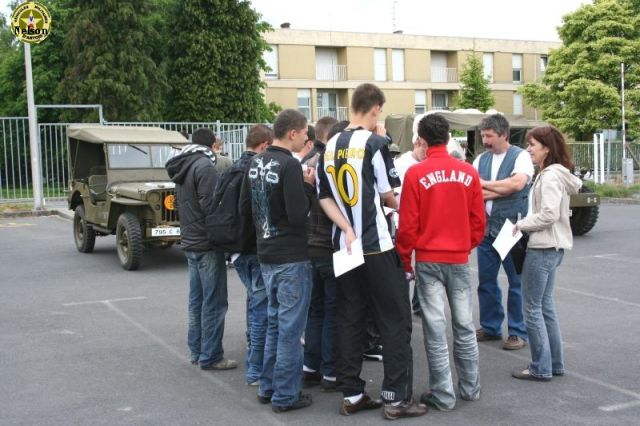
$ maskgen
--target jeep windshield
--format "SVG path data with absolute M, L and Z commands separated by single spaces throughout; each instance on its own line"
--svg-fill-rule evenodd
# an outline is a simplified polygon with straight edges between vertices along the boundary
M 108 155 L 109 167 L 112 169 L 129 169 L 152 168 L 164 168 L 166 161 L 179 153 L 181 148 L 167 144 L 154 144 L 150 145 L 144 144 L 108 144 Z

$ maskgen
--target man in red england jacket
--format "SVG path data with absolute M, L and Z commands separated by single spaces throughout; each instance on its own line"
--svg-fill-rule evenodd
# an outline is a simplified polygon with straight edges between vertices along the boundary
M 479 367 L 479 356 L 472 316 L 472 295 L 468 258 L 471 250 L 482 241 L 485 224 L 484 202 L 479 176 L 471 165 L 450 156 L 446 147 L 449 135 L 449 125 L 445 118 L 438 114 L 431 114 L 424 117 L 418 124 L 418 136 L 428 144 L 427 159 L 409 169 L 405 176 L 400 206 L 400 222 L 396 245 L 408 277 L 412 277 L 411 256 L 415 250 L 418 295 L 423 315 L 423 332 L 429 367 L 430 390 L 421 396 L 421 402 L 443 411 L 453 410 L 456 402 L 449 361 L 446 331 L 445 300 L 449 301 L 452 316 L 454 343 L 454 357 L 459 379 L 458 386 L 462 400 L 474 401 L 480 398 Z

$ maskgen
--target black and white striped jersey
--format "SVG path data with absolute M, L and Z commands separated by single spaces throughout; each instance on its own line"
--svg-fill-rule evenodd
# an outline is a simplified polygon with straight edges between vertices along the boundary
M 392 249 L 394 245 L 383 212 L 380 195 L 400 186 L 400 181 L 388 149 L 387 141 L 382 137 L 362 128 L 348 129 L 336 135 L 328 142 L 324 153 L 320 158 L 317 168 L 317 183 L 319 198 L 333 198 L 344 215 L 350 222 L 357 237 L 361 238 L 364 254 L 382 252 Z M 334 249 L 338 250 L 345 247 L 344 233 L 334 225 L 333 238 Z

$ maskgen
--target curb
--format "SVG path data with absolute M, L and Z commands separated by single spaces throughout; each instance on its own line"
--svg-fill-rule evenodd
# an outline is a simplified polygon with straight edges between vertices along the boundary
M 59 216 L 66 219 L 73 220 L 73 213 L 60 210 L 54 209 L 52 210 L 23 210 L 12 212 L 0 212 L 0 218 L 16 218 L 29 217 L 52 216 Z
M 640 205 L 640 199 L 630 198 L 619 198 L 605 197 L 601 197 L 601 204 L 620 205 Z

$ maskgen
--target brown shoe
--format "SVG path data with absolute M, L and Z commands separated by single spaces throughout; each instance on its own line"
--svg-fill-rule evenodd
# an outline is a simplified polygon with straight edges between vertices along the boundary
M 399 405 L 395 406 L 391 404 L 384 404 L 383 416 L 385 419 L 392 420 L 409 417 L 418 417 L 427 414 L 428 410 L 427 406 L 423 404 L 416 403 L 412 400 L 408 401 L 402 401 Z
M 506 341 L 504 341 L 503 345 L 503 349 L 506 350 L 518 350 L 524 348 L 526 344 L 525 340 L 524 340 L 518 336 L 512 335 L 510 335 Z
M 224 358 L 218 362 L 205 365 L 201 364 L 200 366 L 201 370 L 228 370 L 237 368 L 238 365 L 236 361 Z
M 536 376 L 532 375 L 527 367 L 526 369 L 522 370 L 519 369 L 512 372 L 512 377 L 522 380 L 539 381 L 543 382 L 550 381 L 552 377 Z
M 499 335 L 491 335 L 487 333 L 484 329 L 480 328 L 476 330 L 476 339 L 478 342 L 487 341 L 497 340 L 501 340 L 501 336 Z
M 356 413 L 363 410 L 367 410 L 380 408 L 383 404 L 381 400 L 374 400 L 369 397 L 365 392 L 362 397 L 357 403 L 352 403 L 345 399 L 343 399 L 343 402 L 339 412 L 341 415 L 348 416 Z

